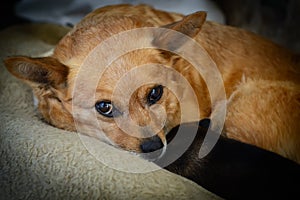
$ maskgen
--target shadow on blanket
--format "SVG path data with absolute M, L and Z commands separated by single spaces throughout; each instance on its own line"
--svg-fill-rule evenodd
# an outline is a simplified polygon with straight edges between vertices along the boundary
M 178 133 L 177 132 L 179 127 L 174 128 L 167 136 L 174 136 L 174 134 L 182 134 L 186 137 L 192 137 L 196 129 L 197 130 L 196 136 L 188 150 L 177 160 L 165 168 L 170 171 L 179 174 L 196 182 L 205 188 L 226 199 L 284 199 L 288 197 L 300 196 L 300 166 L 295 162 L 278 155 L 272 152 L 268 151 L 234 140 L 221 136 L 212 150 L 206 157 L 199 159 L 199 152 L 210 123 L 210 119 L 205 119 L 198 122 L 181 125 Z M 181 148 L 182 142 L 175 140 L 175 142 L 170 142 L 168 146 L 167 153 L 156 163 L 161 164 L 166 157 L 172 157 L 174 150 Z M 203 147 L 210 145 L 209 143 L 205 143 Z M 210 133 L 215 134 L 217 138 L 217 133 Z

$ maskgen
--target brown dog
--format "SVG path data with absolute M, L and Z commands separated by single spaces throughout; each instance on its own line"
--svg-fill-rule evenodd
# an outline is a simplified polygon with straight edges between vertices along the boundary
M 124 111 L 126 106 L 121 99 L 128 97 L 120 95 L 115 102 L 111 99 L 118 81 L 128 72 L 143 65 L 150 63 L 162 64 L 170 67 L 183 75 L 191 85 L 197 97 L 200 114 L 199 118 L 210 117 L 216 106 L 210 99 L 210 94 L 203 78 L 191 64 L 173 53 L 156 49 L 145 49 L 137 50 L 124 54 L 112 63 L 97 83 L 95 99 L 79 102 L 75 105 L 82 110 L 81 114 L 74 114 L 73 90 L 80 68 L 91 51 L 100 43 L 117 33 L 144 27 L 165 27 L 182 33 L 192 38 L 201 45 L 216 64 L 223 80 L 227 98 L 227 114 L 225 124 L 226 136 L 247 143 L 272 151 L 300 163 L 300 112 L 299 57 L 284 49 L 252 33 L 239 29 L 205 21 L 206 12 L 197 12 L 188 16 L 156 10 L 146 5 L 133 6 L 129 5 L 105 6 L 89 14 L 66 35 L 55 48 L 53 55 L 41 58 L 19 57 L 12 57 L 5 60 L 6 67 L 12 74 L 28 83 L 32 88 L 39 101 L 39 109 L 45 119 L 51 124 L 59 128 L 76 131 L 74 119 L 78 126 L 84 127 L 81 132 L 127 150 L 139 152 L 150 152 L 166 145 L 165 134 L 182 121 L 192 121 L 196 119 L 188 116 L 181 116 L 180 106 L 190 105 L 189 98 L 185 98 L 184 89 L 179 84 L 177 90 L 182 93 L 181 97 L 174 96 L 173 91 L 159 83 L 147 84 L 138 88 L 130 97 L 128 113 Z M 135 136 L 130 135 L 120 128 L 114 119 L 127 114 L 138 126 L 143 127 L 149 125 L 147 131 L 136 128 L 131 129 Z M 153 41 L 153 46 L 169 47 L 175 40 L 179 47 L 185 45 L 182 38 L 170 35 L 170 37 L 148 38 Z M 157 73 L 166 80 L 172 80 L 168 73 L 158 71 L 147 74 L 137 74 L 136 78 L 156 77 Z M 166 117 L 163 125 L 159 123 L 161 111 L 155 108 L 158 104 L 164 108 Z M 97 119 L 104 133 L 99 133 L 99 128 L 91 122 L 97 110 Z M 86 89 L 94 86 L 87 83 L 79 88 L 83 96 Z M 154 132 L 158 135 L 150 140 L 142 138 L 150 132 Z M 131 88 L 133 83 L 129 81 L 125 88 Z

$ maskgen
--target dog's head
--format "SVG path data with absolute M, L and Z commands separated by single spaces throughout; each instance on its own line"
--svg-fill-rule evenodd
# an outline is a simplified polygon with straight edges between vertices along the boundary
M 186 96 L 185 90 L 171 72 L 160 68 L 176 69 L 175 65 L 187 65 L 187 61 L 181 61 L 175 54 L 157 49 L 144 49 L 136 50 L 126 53 L 115 60 L 108 66 L 102 66 L 103 70 L 102 76 L 97 81 L 96 87 L 87 82 L 76 86 L 76 79 L 83 63 L 90 52 L 100 43 L 111 36 L 120 32 L 142 27 L 157 26 L 137 17 L 118 17 L 110 16 L 103 18 L 93 16 L 86 18 L 61 40 L 50 57 L 34 58 L 21 56 L 6 58 L 5 63 L 8 70 L 17 77 L 30 85 L 39 101 L 39 110 L 45 119 L 51 124 L 59 128 L 74 131 L 79 127 L 79 131 L 130 151 L 141 152 L 150 152 L 166 146 L 166 133 L 182 121 L 180 105 L 180 100 Z M 192 37 L 196 36 L 205 20 L 206 15 L 203 11 L 186 16 L 181 20 L 164 26 Z M 170 45 L 175 42 L 184 43 L 183 39 L 170 36 L 162 35 L 161 38 L 152 38 L 154 44 Z M 147 64 L 154 64 L 153 70 L 139 71 L 142 67 L 147 70 Z M 137 85 L 140 80 L 148 80 L 152 77 L 154 81 L 148 81 L 147 84 Z M 95 87 L 93 98 L 87 92 L 90 87 Z M 74 95 L 80 95 L 81 101 L 74 102 Z M 172 90 L 166 86 L 167 84 L 175 86 Z M 161 77 L 157 82 L 154 77 Z M 177 94 L 173 93 L 177 86 Z M 101 66 L 101 60 L 98 60 L 99 66 Z M 189 107 L 188 99 L 185 104 Z M 122 123 L 127 120 L 131 123 Z M 75 114 L 74 108 L 78 109 Z M 102 129 L 101 134 L 98 127 Z M 97 123 L 92 122 L 96 119 Z M 77 91 L 74 92 L 75 86 Z

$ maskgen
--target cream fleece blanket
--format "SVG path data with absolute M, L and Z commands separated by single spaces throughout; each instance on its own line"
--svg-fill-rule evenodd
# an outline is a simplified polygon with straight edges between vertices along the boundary
M 0 72 L 0 163 L 0 199 L 121 199 L 219 199 L 215 195 L 186 179 L 162 169 L 158 169 L 154 164 L 141 159 L 126 152 L 117 150 L 99 141 L 89 141 L 96 144 L 95 152 L 100 149 L 105 162 L 100 161 L 88 151 L 80 138 L 91 139 L 80 136 L 76 133 L 64 131 L 51 126 L 40 120 L 34 107 L 30 88 L 10 75 L 6 70 L 1 61 Z M 54 44 L 69 30 L 66 28 L 48 24 L 35 24 L 12 27 L 0 32 L 0 59 L 10 55 L 23 55 L 38 56 L 52 49 Z M 133 168 L 137 172 L 141 169 L 152 169 L 153 171 L 146 173 L 134 173 L 127 171 Z

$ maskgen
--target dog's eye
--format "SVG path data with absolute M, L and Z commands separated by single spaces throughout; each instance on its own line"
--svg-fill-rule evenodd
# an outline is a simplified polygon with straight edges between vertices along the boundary
M 149 93 L 147 97 L 147 101 L 148 105 L 152 105 L 159 101 L 161 99 L 163 92 L 163 86 L 159 85 L 157 86 L 156 86 L 153 88 L 152 89 Z
M 114 116 L 116 112 L 116 110 L 110 101 L 100 101 L 95 104 L 95 109 L 96 107 L 97 112 L 106 117 L 110 117 L 110 118 Z

